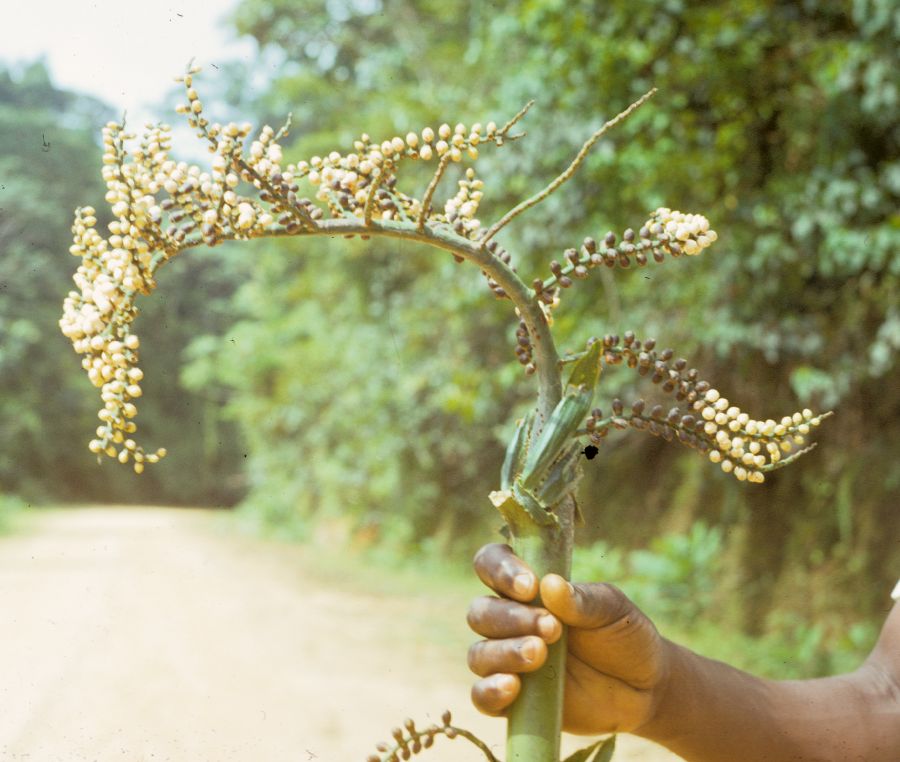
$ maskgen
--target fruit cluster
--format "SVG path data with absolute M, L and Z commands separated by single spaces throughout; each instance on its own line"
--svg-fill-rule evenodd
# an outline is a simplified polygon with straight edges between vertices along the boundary
M 620 399 L 612 400 L 612 415 L 605 417 L 601 409 L 595 408 L 586 421 L 584 430 L 594 444 L 600 444 L 612 429 L 637 428 L 670 441 L 674 440 L 708 455 L 709 459 L 741 481 L 763 482 L 765 473 L 781 467 L 812 448 L 806 447 L 806 435 L 832 413 L 815 414 L 807 409 L 781 419 L 755 420 L 725 398 L 681 358 L 675 358 L 672 349 L 655 350 L 656 342 L 651 337 L 642 342 L 630 331 L 625 333 L 621 344 L 618 335 L 607 335 L 602 340 L 604 361 L 610 365 L 625 364 L 646 376 L 664 392 L 674 394 L 676 400 L 685 404 L 668 408 L 657 403 L 648 409 L 644 399 L 634 401 L 628 410 Z

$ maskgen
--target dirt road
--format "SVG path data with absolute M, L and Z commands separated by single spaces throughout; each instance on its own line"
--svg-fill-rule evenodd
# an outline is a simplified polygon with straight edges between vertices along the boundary
M 315 578 L 301 548 L 224 532 L 210 512 L 157 508 L 92 507 L 39 512 L 27 531 L 0 540 L 0 762 L 361 762 L 406 715 L 425 722 L 436 721 L 444 707 L 453 709 L 455 723 L 479 733 L 502 755 L 503 722 L 483 717 L 469 707 L 465 654 L 429 638 L 424 621 L 410 622 L 410 599 L 349 591 Z M 617 762 L 677 762 L 677 758 L 637 739 L 622 737 Z M 465 762 L 484 758 L 464 741 L 440 739 L 422 760 Z M 565 751 L 579 747 L 584 740 L 567 738 Z

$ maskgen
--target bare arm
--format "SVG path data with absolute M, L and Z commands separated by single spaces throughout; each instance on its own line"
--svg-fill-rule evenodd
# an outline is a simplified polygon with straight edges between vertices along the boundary
M 893 606 L 873 653 L 859 669 L 847 675 L 803 681 L 776 681 L 757 678 L 718 661 L 707 659 L 667 640 L 670 670 L 658 709 L 647 723 L 634 731 L 669 748 L 692 762 L 799 762 L 833 762 L 848 760 L 866 762 L 897 762 L 900 758 L 900 604 Z

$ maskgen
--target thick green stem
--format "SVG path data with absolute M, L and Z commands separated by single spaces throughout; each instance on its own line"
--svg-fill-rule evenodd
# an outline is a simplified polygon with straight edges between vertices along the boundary
M 508 721 L 506 762 L 558 762 L 560 753 L 560 736 L 561 732 L 567 634 L 564 629 L 562 637 L 549 647 L 547 660 L 540 670 L 522 676 L 522 691 L 510 712 Z M 573 539 L 572 500 L 568 499 L 556 507 L 561 526 L 513 538 L 513 547 L 517 554 L 526 561 L 539 578 L 548 573 L 557 573 L 568 579 L 570 573 Z
M 564 629 L 562 637 L 548 649 L 547 660 L 540 670 L 522 676 L 522 691 L 510 711 L 506 734 L 506 762 L 559 762 L 559 740 L 562 729 L 563 688 L 565 684 L 566 662 L 566 633 Z M 540 578 L 549 573 L 560 574 L 568 580 L 572 561 L 572 501 L 568 499 L 556 507 L 561 526 L 513 538 L 512 546 L 517 555 L 525 561 Z

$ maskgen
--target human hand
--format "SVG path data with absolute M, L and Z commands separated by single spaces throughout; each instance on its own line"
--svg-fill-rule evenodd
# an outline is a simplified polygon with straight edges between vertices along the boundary
M 570 584 L 559 575 L 548 574 L 541 581 L 508 545 L 490 544 L 480 548 L 473 561 L 477 575 L 500 597 L 486 596 L 473 600 L 467 618 L 470 628 L 487 639 L 473 644 L 468 653 L 469 668 L 481 678 L 472 687 L 472 702 L 482 713 L 501 717 L 520 694 L 520 674 L 535 671 L 545 663 L 548 645 L 560 639 L 563 623 L 570 628 L 568 632 L 563 717 L 563 730 L 580 735 L 636 731 L 653 717 L 669 675 L 670 643 L 662 638 L 651 621 L 616 587 L 604 583 Z M 528 605 L 540 593 L 542 606 Z

